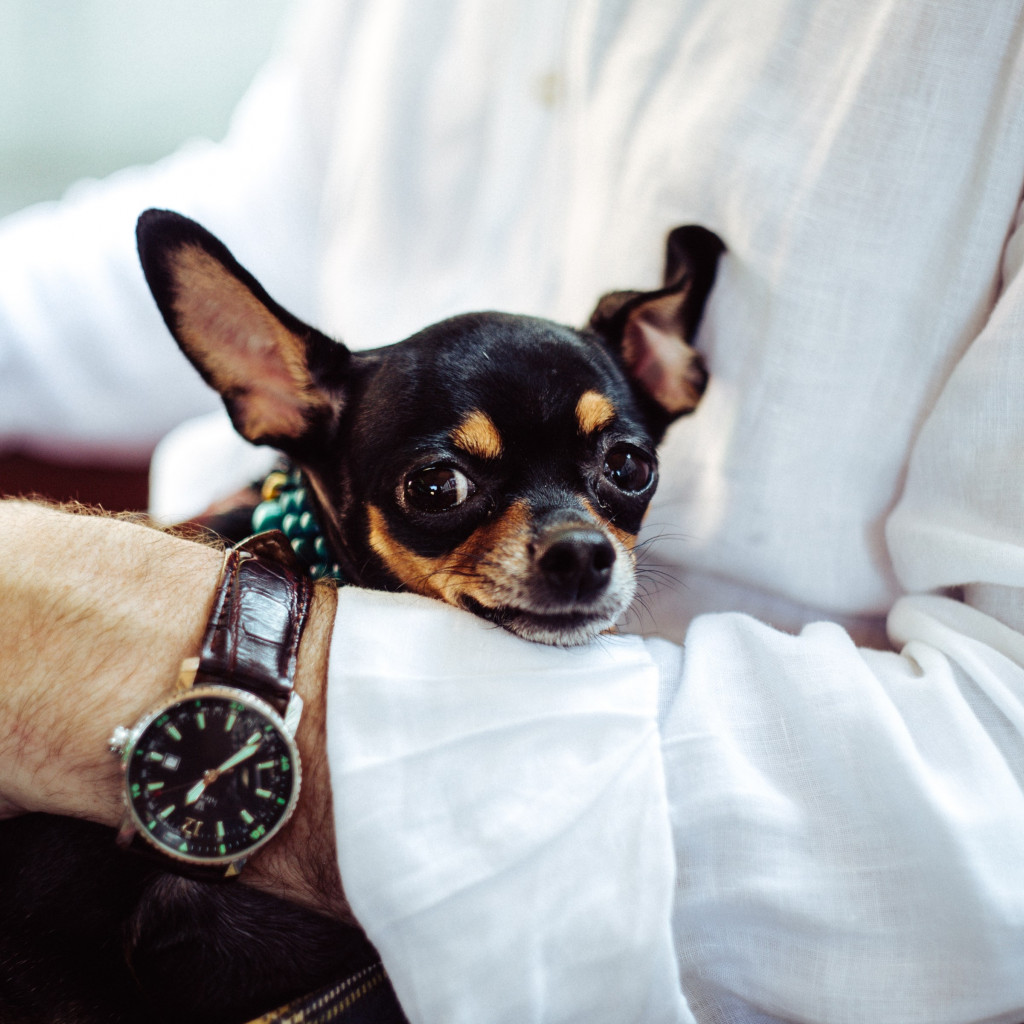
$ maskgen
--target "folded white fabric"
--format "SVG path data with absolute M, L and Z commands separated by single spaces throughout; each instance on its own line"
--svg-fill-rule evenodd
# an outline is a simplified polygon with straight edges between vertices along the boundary
M 658 673 L 641 640 L 613 636 L 584 648 L 558 650 L 527 644 L 464 613 L 422 598 L 342 589 L 333 641 L 328 731 L 341 870 L 353 909 L 388 964 L 396 990 L 410 1019 L 523 1024 L 532 1021 L 692 1021 L 680 994 L 670 926 L 674 870 L 657 727 Z

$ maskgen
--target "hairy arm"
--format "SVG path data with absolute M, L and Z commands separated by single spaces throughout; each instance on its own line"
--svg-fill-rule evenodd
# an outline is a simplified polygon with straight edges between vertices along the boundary
M 221 552 L 138 525 L 106 517 L 70 514 L 20 501 L 0 500 L 0 633 L 4 678 L 0 691 L 0 817 L 35 811 L 82 817 L 115 827 L 121 817 L 120 770 L 106 746 L 115 725 L 129 725 L 171 690 L 182 658 L 198 653 L 222 563 Z M 319 587 L 300 652 L 296 686 L 306 705 L 297 738 L 303 760 L 303 789 L 296 815 L 275 842 L 257 856 L 242 877 L 250 884 L 327 913 L 345 914 L 336 860 L 324 737 L 326 665 L 336 598 L 329 587 Z

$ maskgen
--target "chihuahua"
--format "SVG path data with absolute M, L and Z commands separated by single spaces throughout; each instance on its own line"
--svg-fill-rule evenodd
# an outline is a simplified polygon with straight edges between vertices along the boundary
M 635 540 L 659 478 L 655 450 L 670 422 L 694 410 L 708 381 L 703 361 L 691 345 L 725 247 L 712 232 L 694 225 L 675 229 L 669 236 L 662 287 L 605 295 L 582 331 L 532 317 L 483 312 L 449 318 L 391 346 L 355 353 L 284 311 L 211 233 L 178 214 L 150 209 L 139 220 L 137 234 L 142 268 L 161 313 L 184 354 L 222 398 L 236 430 L 251 443 L 274 446 L 300 474 L 331 559 L 347 584 L 430 595 L 533 642 L 576 646 L 612 628 L 636 594 Z M 374 962 L 375 953 L 357 927 L 327 920 L 246 887 L 185 880 L 115 852 L 111 833 L 91 823 L 33 815 L 0 825 L 0 1019 L 11 1024 L 64 1021 L 76 1024 L 178 1021 L 218 1024 L 244 1021 Z
M 605 297 L 582 332 L 541 319 L 490 312 L 455 316 L 394 345 L 356 353 L 307 326 L 277 305 L 219 241 L 198 225 L 174 213 L 150 210 L 138 222 L 139 249 L 146 278 L 172 335 L 203 378 L 221 395 L 236 430 L 251 443 L 274 446 L 300 469 L 327 545 L 347 583 L 378 589 L 414 591 L 463 608 L 528 640 L 557 645 L 581 644 L 616 624 L 636 593 L 633 545 L 658 479 L 655 449 L 670 421 L 695 409 L 707 381 L 703 360 L 690 344 L 714 278 L 722 243 L 703 227 L 683 227 L 670 234 L 665 285 L 655 292 L 621 292 Z

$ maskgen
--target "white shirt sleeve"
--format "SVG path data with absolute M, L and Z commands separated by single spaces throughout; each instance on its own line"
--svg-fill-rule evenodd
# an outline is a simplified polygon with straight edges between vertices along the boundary
M 581 649 L 559 650 L 523 642 L 471 616 L 426 598 L 341 589 L 331 657 L 328 737 L 340 862 L 346 893 L 356 914 L 381 953 L 403 1007 L 412 1021 L 464 1022 L 691 1021 L 679 989 L 670 925 L 674 872 L 657 725 L 658 673 L 641 640 L 612 637 Z
M 664 724 L 664 750 L 679 874 L 674 924 L 683 985 L 697 1019 L 705 1023 L 744 1020 L 904 1022 L 1019 1021 L 1024 1003 L 1024 892 L 1019 868 L 1024 859 L 1024 743 L 1020 729 L 1024 674 L 1019 664 L 962 632 L 972 610 L 924 597 L 897 607 L 890 625 L 903 654 L 858 649 L 837 626 L 808 626 L 798 637 L 782 634 L 741 615 L 714 615 L 697 620 L 689 632 L 681 687 Z
M 703 616 L 690 631 L 685 654 L 660 641 L 609 640 L 575 652 L 533 647 L 426 599 L 343 590 L 334 640 L 329 736 L 341 870 L 353 909 L 380 951 L 412 1021 L 919 1021 L 1018 1020 L 1023 1005 L 1024 803 L 1021 793 L 1024 671 L 999 648 L 1024 656 L 1024 639 L 977 612 L 941 599 L 907 600 L 893 614 L 893 628 L 904 654 L 860 650 L 834 625 L 811 626 L 795 638 L 738 615 Z M 669 702 L 657 741 L 657 663 Z

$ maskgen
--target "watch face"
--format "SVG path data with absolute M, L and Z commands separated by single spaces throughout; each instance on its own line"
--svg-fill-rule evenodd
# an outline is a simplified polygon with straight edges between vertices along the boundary
M 164 852 L 186 861 L 205 864 L 227 863 L 248 855 L 268 841 L 289 817 L 298 796 L 300 772 L 297 748 L 280 717 L 267 703 L 242 690 L 199 686 L 142 721 L 125 752 L 126 797 L 139 831 Z

